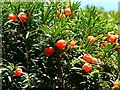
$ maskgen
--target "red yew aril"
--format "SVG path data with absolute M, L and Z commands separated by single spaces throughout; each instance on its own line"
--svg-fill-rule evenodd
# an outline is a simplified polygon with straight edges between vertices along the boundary
M 114 83 L 113 81 L 113 86 L 114 88 L 119 86 L 118 81 L 117 79 Z
M 116 46 L 115 51 L 117 51 L 117 53 L 120 49 L 120 44 Z
M 88 43 L 89 44 L 93 43 L 95 40 L 96 39 L 92 36 L 88 36 L 86 39 Z
M 14 75 L 17 76 L 21 76 L 22 74 L 23 73 L 21 68 L 19 67 L 18 66 L 14 72 Z
M 28 17 L 26 13 L 21 12 L 21 14 L 20 12 L 18 16 L 20 20 L 22 23 L 23 23 L 27 21 Z
M 107 44 L 107 42 L 102 42 L 102 46 L 105 47 Z
M 70 43 L 70 47 L 73 48 L 75 47 L 75 41 L 72 40 Z
M 111 35 L 108 39 L 109 42 L 111 43 L 115 43 L 117 40 L 117 36 L 115 35 Z
M 70 8 L 66 8 L 65 11 L 65 15 L 67 16 L 71 16 L 71 9 Z
M 83 60 L 85 60 L 87 62 L 91 62 L 92 60 L 92 56 L 88 53 L 83 56 Z
M 82 67 L 82 69 L 86 72 L 90 72 L 92 69 L 92 65 L 89 63 L 85 63 Z
M 97 64 L 98 64 L 97 58 L 92 58 L 92 63 Z
M 56 47 L 59 49 L 64 49 L 65 48 L 67 44 L 65 40 L 61 39 L 62 40 L 58 40 L 56 43 Z
M 117 48 L 114 50 L 118 52 L 120 49 L 120 48 Z
M 18 20 L 18 18 L 13 14 L 9 14 L 8 19 L 9 20 L 13 20 L 11 21 L 17 22 Z
M 54 48 L 50 47 L 46 48 L 45 47 L 45 52 L 46 56 L 50 56 L 55 52 Z

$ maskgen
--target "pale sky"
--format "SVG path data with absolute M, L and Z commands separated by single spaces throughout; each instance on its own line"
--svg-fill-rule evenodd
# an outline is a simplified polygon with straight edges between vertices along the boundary
M 81 7 L 83 8 L 87 5 L 94 5 L 98 7 L 103 7 L 105 11 L 110 11 L 111 10 L 118 11 L 118 3 L 120 0 L 72 0 L 73 2 L 76 1 L 81 1 Z

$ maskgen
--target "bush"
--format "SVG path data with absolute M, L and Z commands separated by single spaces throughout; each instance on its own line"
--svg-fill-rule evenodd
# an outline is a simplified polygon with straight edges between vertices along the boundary
M 118 80 L 118 76 L 119 70 L 117 65 L 119 57 L 120 49 L 119 47 L 120 45 L 117 41 L 118 39 L 117 25 L 118 25 L 117 17 L 118 13 L 116 12 L 106 12 L 103 10 L 93 6 L 89 7 L 88 5 L 85 9 L 80 8 L 80 2 L 73 2 L 75 3 L 67 2 L 3 2 L 2 9 L 2 22 L 3 30 L 2 41 L 2 52 L 3 50 L 2 59 L 2 90 L 18 90 L 23 88 L 33 90 L 31 89 L 50 90 L 89 90 L 93 89 L 94 90 L 98 90 L 109 89 L 114 86 L 114 81 Z

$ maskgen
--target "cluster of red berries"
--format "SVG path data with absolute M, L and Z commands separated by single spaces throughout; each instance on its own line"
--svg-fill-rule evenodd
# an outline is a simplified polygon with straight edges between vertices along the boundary
M 83 60 L 85 60 L 86 62 L 82 67 L 83 70 L 85 70 L 85 72 L 88 72 L 92 70 L 92 65 L 90 63 L 98 64 L 98 62 L 96 58 L 92 58 L 92 56 L 88 53 L 83 56 Z M 107 41 L 104 42 L 102 42 L 102 46 L 105 47 L 107 45 L 108 42 L 110 42 L 110 43 L 115 43 L 117 41 L 117 35 L 112 35 L 110 34 L 107 36 Z M 86 38 L 86 40 L 88 42 L 88 44 L 92 44 L 95 41 L 95 37 L 92 36 L 89 36 Z M 118 48 L 116 48 L 115 50 L 118 51 Z M 107 41 L 109 41 L 107 42 Z
M 18 21 L 18 17 L 22 23 L 25 23 L 27 21 L 28 17 L 26 13 L 20 12 L 22 13 L 17 14 L 19 15 L 17 16 L 13 14 L 9 14 L 8 16 L 8 20 L 13 20 L 11 21 L 17 22 Z
M 117 38 L 118 40 L 117 35 L 114 35 L 108 34 L 106 38 L 107 38 L 107 41 L 102 42 L 102 46 L 105 47 L 106 47 L 107 43 L 109 42 L 113 44 L 113 43 L 117 42 Z M 88 36 L 86 39 L 86 41 L 89 43 L 87 44 L 91 44 L 95 41 L 95 37 L 91 36 Z M 115 49 L 117 52 L 120 48 L 118 47 L 116 47 Z M 119 45 L 118 44 L 118 46 L 119 46 Z
M 117 35 L 108 34 L 106 37 L 107 41 L 102 42 L 102 46 L 105 47 L 106 47 L 106 46 L 109 42 L 113 44 L 117 42 L 118 38 Z M 115 44 L 115 48 L 116 46 L 115 50 L 118 51 L 120 50 L 120 45 L 118 44 L 119 45 Z
M 62 19 L 62 17 L 66 18 L 64 17 L 69 16 L 70 17 L 72 13 L 70 8 L 69 7 L 64 9 L 58 10 L 57 9 L 56 16 L 57 17 L 60 19 Z
M 107 41 L 104 42 L 102 42 L 102 46 L 105 47 L 109 41 L 110 43 L 115 43 L 117 41 L 118 38 L 117 38 L 117 35 L 111 35 L 111 34 L 107 35 L 106 39 L 107 38 Z M 107 42 L 108 41 L 108 42 Z
M 84 72 L 90 72 L 92 69 L 92 65 L 89 63 L 93 63 L 97 65 L 98 65 L 98 61 L 97 58 L 94 58 L 88 53 L 83 56 L 83 61 L 84 59 L 86 63 L 82 66 L 82 69 L 86 71 Z
M 67 45 L 67 42 L 65 40 L 61 39 L 62 40 L 58 40 L 55 45 L 56 45 L 56 47 L 60 50 L 65 49 Z M 55 51 L 56 50 L 52 47 L 47 47 L 46 49 L 45 47 L 45 52 L 46 56 L 51 56 Z M 75 46 L 75 42 L 73 40 L 71 41 L 69 46 L 72 48 L 76 47 Z

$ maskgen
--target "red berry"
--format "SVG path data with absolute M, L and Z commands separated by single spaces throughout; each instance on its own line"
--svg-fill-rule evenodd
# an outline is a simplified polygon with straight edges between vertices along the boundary
M 13 14 L 9 14 L 8 19 L 9 20 L 13 20 L 11 21 L 17 22 L 18 20 L 18 18 Z
M 21 12 L 21 14 L 20 12 L 18 16 L 20 20 L 22 23 L 23 23 L 27 21 L 28 17 L 26 13 Z
M 62 40 L 58 40 L 56 43 L 57 48 L 60 49 L 64 49 L 65 48 L 67 44 L 66 41 L 61 39 Z
M 102 46 L 105 47 L 107 44 L 107 42 L 102 42 Z
M 67 16 L 71 16 L 71 9 L 70 8 L 66 8 L 65 11 L 65 15 Z
M 89 44 L 93 43 L 95 40 L 96 39 L 92 36 L 88 36 L 86 39 L 88 43 Z
M 50 56 L 55 52 L 54 48 L 50 47 L 46 48 L 45 49 L 45 54 L 48 56 Z
M 114 50 L 118 52 L 120 49 L 120 48 L 117 48 Z
M 17 76 L 21 76 L 22 74 L 23 73 L 21 68 L 19 67 L 18 66 L 14 72 L 14 75 Z
M 114 43 L 117 41 L 117 36 L 115 35 L 111 35 L 108 39 L 109 42 Z
M 73 48 L 75 47 L 75 41 L 72 40 L 70 43 L 70 47 Z
M 118 80 L 117 79 L 114 83 L 113 81 L 113 87 L 115 88 L 119 86 Z
M 92 56 L 88 53 L 83 56 L 83 60 L 85 60 L 87 62 L 91 62 L 92 58 Z
M 89 63 L 85 63 L 82 67 L 82 69 L 86 72 L 90 72 L 92 69 L 92 65 Z
M 98 62 L 96 58 L 92 58 L 92 63 L 97 64 L 98 64 Z

